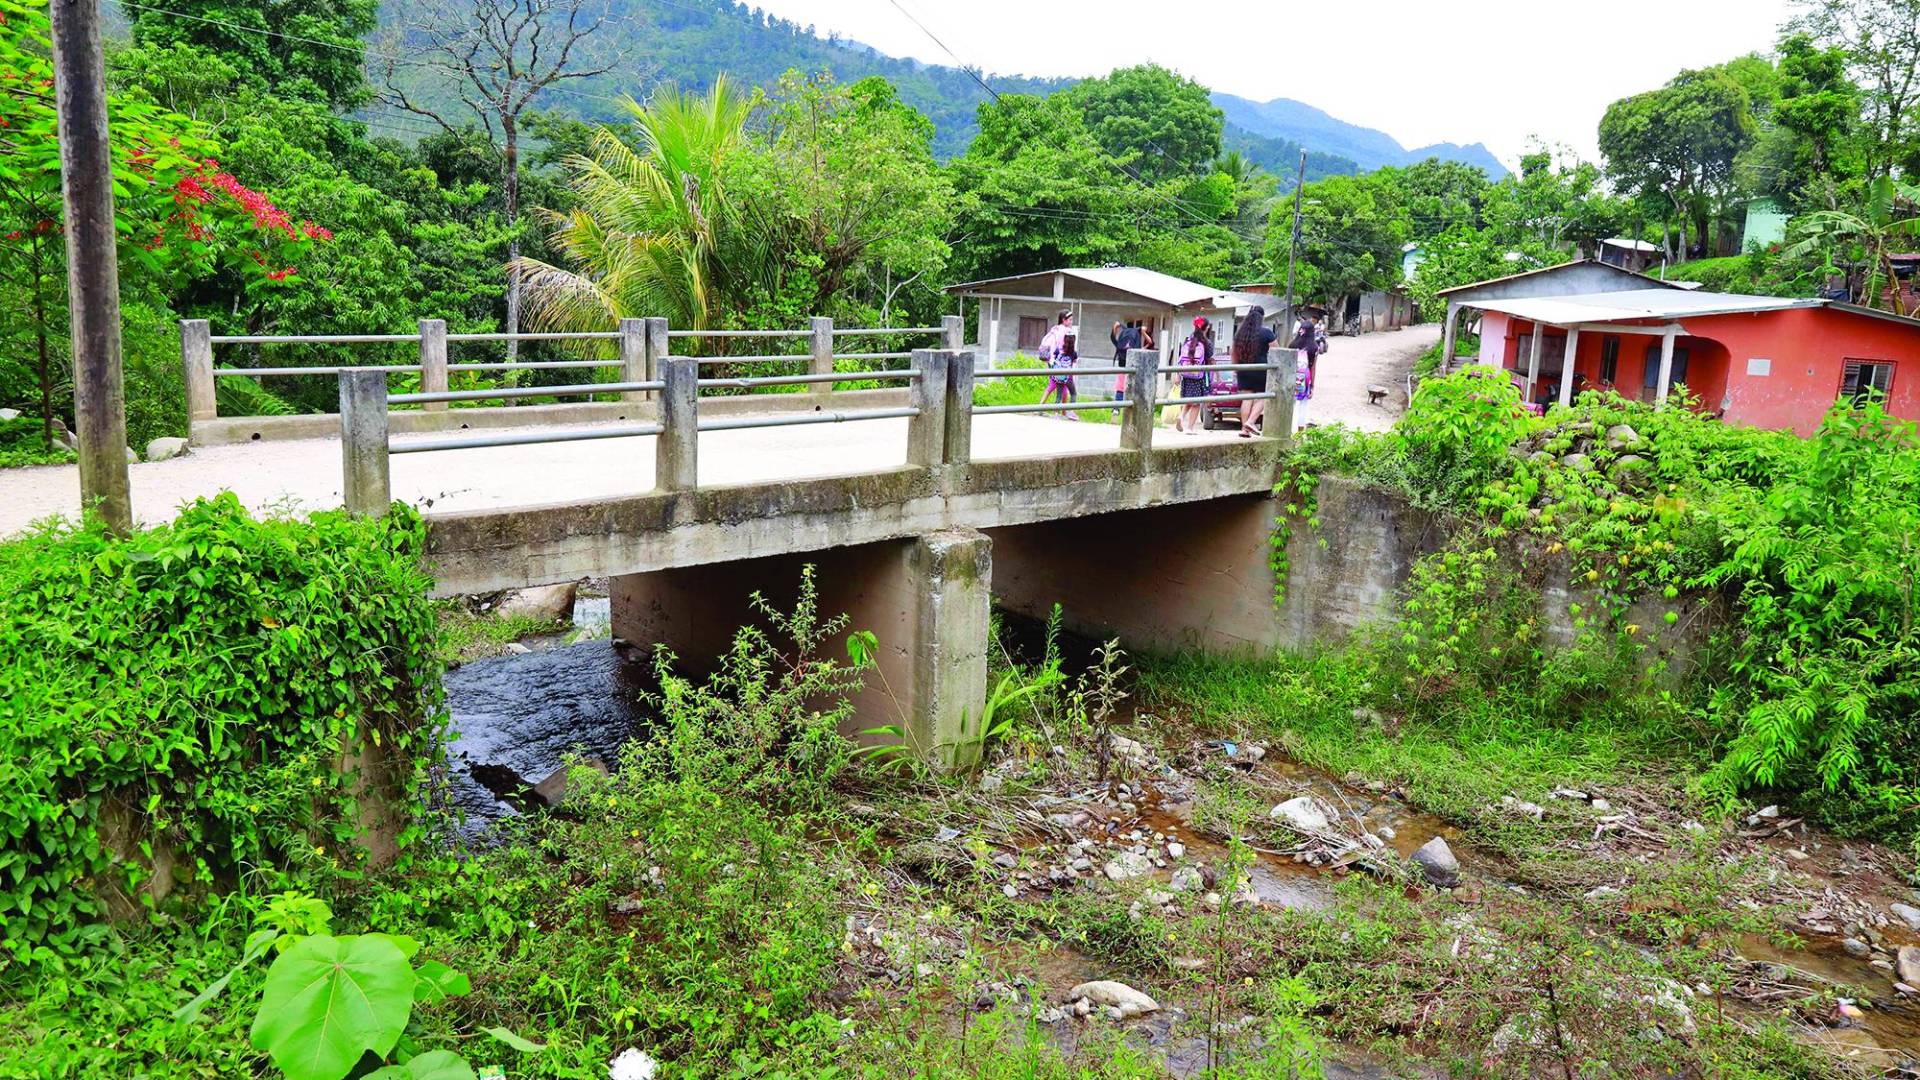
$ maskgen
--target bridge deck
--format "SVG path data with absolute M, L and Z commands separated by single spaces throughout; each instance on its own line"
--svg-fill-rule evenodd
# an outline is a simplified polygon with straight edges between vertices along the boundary
M 596 501 L 653 490 L 655 438 L 643 437 L 396 455 L 392 460 L 393 496 L 437 513 Z M 252 509 L 282 508 L 299 513 L 342 505 L 341 449 L 337 439 L 315 439 L 197 448 L 183 459 L 130 466 L 135 518 L 144 525 L 165 522 L 184 501 L 230 488 Z M 753 484 L 869 473 L 901 465 L 905 458 L 907 420 L 878 420 L 838 424 L 707 432 L 700 436 L 699 485 Z M 1116 449 L 1120 435 L 1117 425 L 1015 415 L 975 417 L 972 459 L 1045 458 L 1066 453 Z M 46 516 L 75 514 L 79 498 L 76 466 L 51 466 L 0 472 L 0 536 L 16 534 Z M 1183 435 L 1163 429 L 1155 433 L 1155 448 L 1238 441 L 1232 432 Z M 433 440 L 437 436 L 395 436 L 396 443 Z

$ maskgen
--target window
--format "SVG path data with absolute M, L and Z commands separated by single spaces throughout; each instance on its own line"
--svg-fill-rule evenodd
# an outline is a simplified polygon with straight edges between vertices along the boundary
M 1643 370 L 1643 389 L 1657 389 L 1661 350 L 1660 345 L 1649 345 L 1646 352 L 1646 360 Z M 1687 382 L 1688 364 L 1688 348 L 1676 345 L 1673 354 L 1670 383 L 1678 384 Z
M 1599 378 L 1601 382 L 1611 384 L 1616 382 L 1620 344 L 1620 339 L 1616 336 L 1606 336 L 1602 343 Z
M 1863 402 L 1871 392 L 1884 399 L 1889 392 L 1894 365 L 1890 362 L 1855 360 L 1847 360 L 1844 366 L 1839 397 L 1853 400 L 1857 404 Z

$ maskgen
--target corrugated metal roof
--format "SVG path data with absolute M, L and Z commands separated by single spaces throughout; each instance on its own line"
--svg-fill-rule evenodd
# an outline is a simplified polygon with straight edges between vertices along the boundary
M 1122 292 L 1174 308 L 1210 303 L 1220 292 L 1212 287 L 1141 267 L 1117 266 L 1093 268 L 1063 268 L 1020 275 L 955 284 L 947 287 L 946 292 L 975 292 L 990 286 L 1008 286 L 1027 281 L 1047 282 L 1048 292 L 1036 295 L 1037 299 L 1051 299 L 1051 278 L 1057 274 Z
M 1665 284 L 1655 278 L 1596 260 L 1586 259 L 1578 259 L 1553 266 L 1535 269 L 1453 287 L 1437 291 L 1435 295 L 1443 297 L 1489 285 L 1555 273 L 1577 267 L 1599 267 L 1613 273 L 1659 285 Z
M 1619 237 L 1603 239 L 1602 244 L 1607 246 L 1626 249 L 1641 252 L 1652 252 L 1660 250 L 1657 246 L 1649 242 Z
M 1762 312 L 1826 306 L 1825 300 L 1757 296 L 1662 288 L 1538 298 L 1522 298 L 1480 301 L 1468 306 L 1496 311 L 1523 319 L 1555 325 L 1604 322 L 1624 322 L 1649 319 L 1666 320 L 1713 315 Z

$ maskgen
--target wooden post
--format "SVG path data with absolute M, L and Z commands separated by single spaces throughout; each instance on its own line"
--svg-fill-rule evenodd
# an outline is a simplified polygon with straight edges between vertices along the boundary
M 1444 375 L 1450 373 L 1454 365 L 1458 322 L 1460 313 L 1460 306 L 1456 301 L 1448 300 L 1444 324 L 1442 354 L 1439 374 Z
M 423 319 L 419 321 L 421 378 L 421 390 L 428 393 L 445 392 L 449 387 L 447 327 L 445 321 L 440 319 Z M 421 404 L 425 411 L 444 411 L 448 407 L 446 402 L 429 402 Z
M 1670 391 L 1672 367 L 1677 331 L 1675 327 L 1669 326 L 1662 335 L 1660 363 L 1656 388 L 1655 405 L 1657 409 L 1663 407 Z
M 812 317 L 810 321 L 811 331 L 811 353 L 810 372 L 814 374 L 831 374 L 834 370 L 834 323 L 831 317 Z M 834 387 L 829 381 L 811 384 L 811 393 L 822 395 L 831 393 Z
M 1559 391 L 1559 404 L 1564 407 L 1570 406 L 1572 399 L 1572 389 L 1576 367 L 1580 329 L 1576 326 L 1569 328 L 1563 359 L 1561 379 Z
M 1536 321 L 1533 325 L 1529 353 L 1529 359 L 1523 400 L 1528 403 L 1533 402 L 1540 369 L 1545 325 Z
M 906 464 L 929 469 L 943 464 L 947 458 L 945 408 L 948 398 L 947 381 L 954 350 L 913 350 L 911 365 L 916 377 L 910 383 L 910 402 L 919 412 L 909 419 Z
M 354 368 L 341 371 L 338 378 L 345 506 L 350 515 L 361 517 L 380 517 L 386 513 L 391 501 L 388 436 L 389 431 L 386 372 L 378 369 Z
M 948 466 L 964 466 L 970 462 L 971 452 L 972 414 L 975 380 L 975 355 L 970 352 L 949 352 L 949 365 L 946 382 L 944 461 Z
M 1121 448 L 1145 453 L 1150 450 L 1156 424 L 1159 358 L 1156 350 L 1142 348 L 1129 351 L 1132 370 L 1128 377 L 1128 397 L 1132 404 L 1121 418 Z
M 662 429 L 656 441 L 656 489 L 663 491 L 691 491 L 697 484 L 698 419 L 697 414 L 697 361 L 691 358 L 671 357 L 662 362 L 660 373 L 664 386 L 659 403 L 659 419 Z
M 181 320 L 180 329 L 190 435 L 192 422 L 217 419 L 217 400 L 213 370 L 213 357 L 208 320 Z
M 52 54 L 66 244 L 71 347 L 82 510 L 96 512 L 109 531 L 123 535 L 132 530 L 113 183 L 98 0 L 52 0 L 50 5 Z
M 649 375 L 647 329 L 647 321 L 642 318 L 620 318 L 617 325 L 619 336 L 618 342 L 622 381 L 633 382 L 648 381 Z M 621 400 L 625 402 L 643 402 L 647 396 L 645 391 L 628 391 L 621 394 Z
M 952 352 L 958 352 L 964 349 L 964 322 L 961 316 L 955 315 L 942 317 L 943 339 L 943 349 Z

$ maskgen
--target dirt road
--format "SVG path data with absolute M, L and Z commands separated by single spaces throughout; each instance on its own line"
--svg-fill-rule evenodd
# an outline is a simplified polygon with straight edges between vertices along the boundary
M 1388 428 L 1407 408 L 1406 377 L 1417 358 L 1440 340 L 1440 324 L 1422 324 L 1398 331 L 1377 332 L 1353 337 L 1338 336 L 1331 339 L 1329 351 L 1319 360 L 1315 395 L 1309 400 L 1296 403 L 1296 426 L 1341 423 L 1360 430 L 1378 431 Z M 1369 404 L 1369 386 L 1385 387 L 1388 392 L 1380 405 Z

